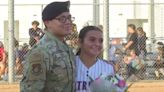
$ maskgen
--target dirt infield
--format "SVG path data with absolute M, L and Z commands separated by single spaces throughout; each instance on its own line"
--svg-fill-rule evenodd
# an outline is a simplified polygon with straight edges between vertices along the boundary
M 140 82 L 134 83 L 128 91 L 129 92 L 164 92 L 164 81 L 144 81 Z
M 19 84 L 18 83 L 16 84 L 0 84 L 0 92 L 19 92 Z
M 164 92 L 164 81 L 143 81 L 141 82 L 137 82 L 132 85 L 128 91 L 129 92 Z M 19 85 L 17 84 L 0 84 L 0 92 L 19 92 Z M 130 82 L 129 84 L 131 84 Z

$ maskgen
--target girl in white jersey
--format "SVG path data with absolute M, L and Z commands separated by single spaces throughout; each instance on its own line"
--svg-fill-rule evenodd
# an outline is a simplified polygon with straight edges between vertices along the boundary
M 91 81 L 89 77 L 90 77 L 94 80 L 100 76 L 101 75 L 113 75 L 114 73 L 114 69 L 113 65 L 105 61 L 98 58 L 97 58 L 101 51 L 102 51 L 103 45 L 102 47 L 103 41 L 102 31 L 97 27 L 93 26 L 86 26 L 80 31 L 78 45 L 79 43 L 79 48 L 80 48 L 78 53 L 76 57 L 76 88 L 76 92 L 89 92 L 88 90 L 89 84 L 90 86 L 90 81 Z

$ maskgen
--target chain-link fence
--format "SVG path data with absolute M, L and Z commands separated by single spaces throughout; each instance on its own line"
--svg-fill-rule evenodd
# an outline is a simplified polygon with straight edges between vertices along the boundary
M 164 78 L 164 70 L 163 66 L 164 60 L 164 50 L 163 39 L 161 38 L 155 38 L 155 41 L 153 41 L 153 46 L 151 42 L 152 39 L 146 37 L 146 33 L 143 31 L 142 27 L 140 27 L 136 29 L 135 36 L 133 32 L 129 34 L 129 37 L 125 38 L 111 38 L 109 42 L 110 43 L 109 56 L 110 62 L 114 63 L 116 70 L 116 72 L 120 74 L 126 79 L 130 81 L 143 80 L 163 80 Z M 77 35 L 76 36 L 72 34 L 72 35 L 68 36 L 72 39 L 69 39 L 70 43 L 72 41 L 77 41 L 73 39 L 75 38 L 76 40 Z M 78 48 L 76 43 L 75 43 L 71 43 L 71 47 L 75 49 L 77 52 Z M 129 43 L 131 43 L 132 40 L 132 42 L 131 46 L 128 46 Z M 102 54 L 98 57 L 102 58 L 103 56 Z M 134 46 L 135 45 L 137 46 Z M 134 47 L 131 47 L 132 46 Z M 105 51 L 105 48 L 104 49 Z
M 130 49 L 126 48 L 128 49 L 125 49 L 127 42 L 132 40 L 125 40 L 124 38 L 111 38 L 110 42 L 109 57 L 111 62 L 113 62 L 116 68 L 117 73 L 121 74 L 122 76 L 128 80 L 132 81 L 141 80 L 163 80 L 164 78 L 164 55 L 163 57 L 164 46 L 162 42 L 158 42 L 158 41 L 154 43 L 154 47 L 153 50 L 150 51 L 148 46 L 150 45 L 148 44 L 144 45 L 146 50 L 144 53 L 140 48 L 140 51 L 138 55 L 137 54 L 135 51 L 137 50 L 135 49 L 128 50 Z M 22 77 L 23 70 L 23 66 L 25 62 L 24 60 L 24 56 L 26 55 L 30 48 L 30 47 L 27 42 L 22 45 L 19 45 L 19 42 L 15 40 L 14 59 L 15 59 L 14 68 L 14 74 L 16 81 L 19 81 Z M 8 79 L 8 54 L 7 50 L 3 50 L 1 47 L 0 52 L 5 54 L 0 54 L 1 62 L 0 68 L 1 80 L 3 81 L 7 81 Z M 73 48 L 75 55 L 78 49 L 77 43 L 78 33 L 77 31 L 73 31 L 72 34 L 67 37 L 66 36 L 66 41 L 71 48 Z M 3 46 L 2 42 L 0 46 L 3 47 Z M 149 40 L 150 39 L 145 40 L 148 42 Z M 5 59 L 2 58 L 6 57 L 5 58 Z
M 163 46 L 164 38 L 154 38 L 152 42 L 152 38 L 139 38 L 139 36 L 132 38 L 131 39 L 132 35 L 131 33 L 127 38 L 111 38 L 109 42 L 110 45 L 109 54 L 110 61 L 113 62 L 116 68 L 116 71 L 128 80 L 132 81 L 139 80 L 163 80 L 164 78 L 164 67 L 163 65 L 164 61 L 163 50 Z M 30 43 L 35 44 L 37 41 L 35 39 L 40 39 L 40 37 L 38 38 L 37 37 L 32 40 L 28 42 L 23 42 L 15 41 L 14 58 L 14 71 L 15 81 L 20 81 L 23 75 L 23 71 L 24 67 L 23 66 L 25 62 L 24 60 L 26 55 L 30 49 L 32 45 L 30 47 Z M 0 55 L 0 80 L 3 81 L 7 82 L 8 80 L 8 50 L 7 50 L 2 47 L 7 47 L 6 44 L 2 45 L 2 43 L 1 42 Z M 68 36 L 65 39 L 67 44 L 72 48 L 73 48 L 73 52 L 76 54 L 78 50 L 77 41 L 78 37 L 78 33 L 76 27 L 74 27 L 74 31 Z M 115 14 L 119 16 L 121 23 L 119 26 L 125 26 L 121 24 L 124 23 L 124 20 L 122 20 L 125 15 L 124 16 L 121 12 L 120 14 Z M 133 43 L 138 43 L 133 46 L 133 48 L 126 47 L 127 43 L 131 41 L 132 39 Z M 126 12 L 127 6 L 129 9 L 129 2 L 126 6 L 126 4 L 121 6 Z M 41 6 L 43 9 L 43 5 L 39 5 L 37 8 L 40 15 Z M 116 9 L 112 7 L 116 7 L 121 4 L 115 5 L 113 4 L 111 8 L 113 8 L 114 11 Z M 26 6 L 16 6 L 20 9 Z M 79 6 L 75 5 L 74 5 L 75 9 Z M 137 8 L 142 5 L 136 5 Z M 119 28 L 117 29 L 120 31 L 119 29 L 123 30 L 125 29 Z M 41 31 L 36 35 L 40 35 Z M 117 24 L 112 21 L 116 20 L 110 20 L 115 24 Z M 86 5 L 82 7 L 85 9 Z M 163 23 L 162 20 L 161 18 L 160 22 Z M 161 37 L 162 37 L 162 32 L 164 31 L 161 31 Z M 89 4 L 90 7 L 93 4 Z M 139 31 L 142 28 L 138 28 Z M 102 53 L 100 57 L 101 59 L 102 57 Z M 112 33 L 110 34 L 116 34 L 114 33 L 110 32 Z M 131 17 L 127 17 L 127 18 L 131 18 L 132 16 Z M 19 44 L 19 43 L 23 43 L 24 44 Z M 33 9 L 29 9 L 30 11 Z M 149 32 L 147 31 L 147 33 L 151 33 Z M 81 21 L 80 19 L 79 24 Z M 160 9 L 163 10 L 163 9 L 164 8 Z M 109 24 L 112 25 L 112 24 L 113 23 Z M 163 6 L 162 4 L 161 7 Z M 163 27 L 158 27 L 161 28 Z M 137 50 L 138 52 L 135 51 Z
M 23 72 L 24 56 L 25 56 L 29 49 L 29 45 L 26 43 L 22 44 L 24 45 L 19 45 L 19 43 L 15 38 L 14 41 L 14 45 L 15 43 L 14 50 L 14 54 L 13 52 L 14 56 L 14 61 L 13 59 L 14 63 L 13 64 L 14 70 L 13 74 L 15 79 L 13 80 L 18 81 L 22 78 L 23 74 L 22 76 Z M 5 46 L 1 41 L 2 46 L 1 44 L 0 51 L 0 59 L 1 57 L 0 62 L 0 79 L 1 81 L 5 81 L 7 82 L 8 80 L 9 67 L 10 68 L 8 65 L 9 63 L 8 57 L 9 57 L 8 51 L 4 48 Z
M 110 60 L 113 61 L 116 66 L 117 70 L 117 72 L 124 76 L 124 78 L 126 78 L 131 81 L 140 80 L 163 80 L 164 76 L 163 60 L 164 56 L 163 52 L 164 50 L 164 46 L 162 42 L 157 42 L 153 44 L 155 45 L 150 47 L 154 47 L 151 51 L 147 50 L 149 45 L 144 45 L 145 47 L 145 49 L 138 49 L 139 50 L 139 54 L 137 55 L 136 49 L 134 48 L 130 50 L 128 49 L 125 50 L 124 47 L 132 40 L 127 40 L 126 44 L 124 45 L 116 42 L 121 39 L 113 39 L 113 41 L 111 45 L 109 53 L 110 53 Z M 139 44 L 136 46 L 139 48 Z M 141 40 L 138 39 L 139 43 Z M 149 40 L 148 38 L 147 40 Z

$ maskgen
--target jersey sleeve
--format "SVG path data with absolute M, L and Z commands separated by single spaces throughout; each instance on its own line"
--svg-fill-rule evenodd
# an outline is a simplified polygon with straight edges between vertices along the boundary
M 112 75 L 114 75 L 116 72 L 115 65 L 112 61 L 102 60 L 105 62 L 110 66 L 111 66 L 110 70 Z
M 34 49 L 33 51 L 30 52 L 26 58 L 26 62 L 24 66 L 25 70 L 24 68 L 24 76 L 20 84 L 20 90 L 21 88 L 20 92 L 43 92 L 46 78 L 46 65 L 44 63 L 44 56 L 39 49 L 35 49 L 37 50 Z
M 108 61 L 108 64 L 112 66 L 112 70 L 111 68 L 112 72 L 113 76 L 116 72 L 115 66 L 113 62 Z

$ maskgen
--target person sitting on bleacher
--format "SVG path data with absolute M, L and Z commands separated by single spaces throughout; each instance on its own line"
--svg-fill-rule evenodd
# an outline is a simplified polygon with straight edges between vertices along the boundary
M 129 77 L 133 74 L 135 74 L 142 69 L 143 69 L 144 65 L 145 62 L 137 56 L 135 50 L 131 50 L 129 54 L 129 56 L 125 56 L 124 59 L 124 61 L 127 65 L 128 73 L 128 77 Z
M 157 45 L 158 45 L 157 48 L 157 52 L 158 54 L 157 59 L 155 65 L 157 68 L 157 70 L 155 72 L 156 77 L 159 78 L 160 76 L 159 77 L 160 72 L 164 77 L 164 68 L 163 70 L 164 64 L 164 44 L 162 42 L 158 42 Z

